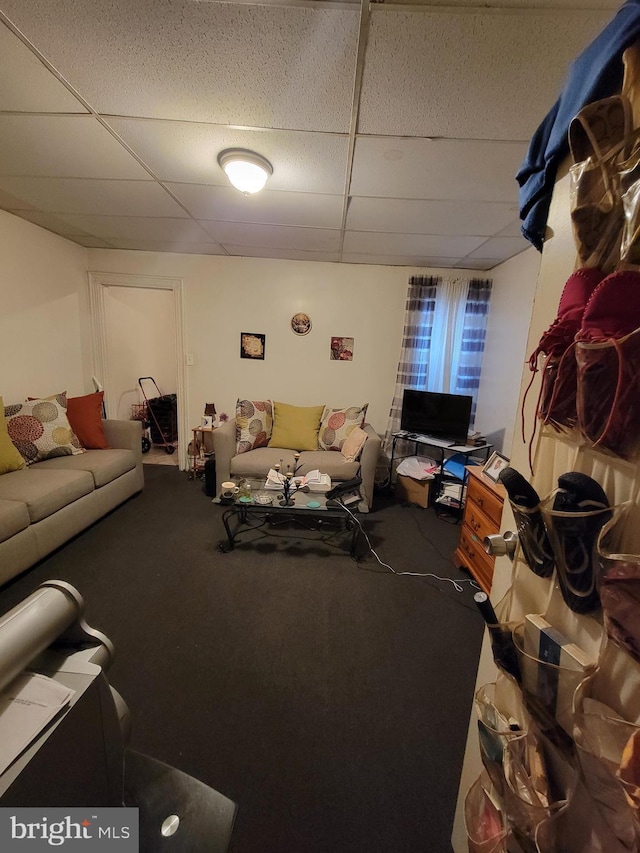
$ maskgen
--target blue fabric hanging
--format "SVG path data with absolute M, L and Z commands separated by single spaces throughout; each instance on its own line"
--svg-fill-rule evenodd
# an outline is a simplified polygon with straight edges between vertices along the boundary
M 571 65 L 564 90 L 531 139 L 527 155 L 516 176 L 519 186 L 520 217 L 523 221 L 522 234 L 541 252 L 549 209 L 558 166 L 569 152 L 568 131 L 571 120 L 585 105 L 620 92 L 623 80 L 622 53 L 640 37 L 640 0 L 626 0 L 611 21 Z

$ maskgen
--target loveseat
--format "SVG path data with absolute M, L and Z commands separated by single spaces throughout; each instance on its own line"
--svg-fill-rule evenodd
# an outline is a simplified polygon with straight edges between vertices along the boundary
M 102 420 L 104 435 L 110 447 L 106 449 L 90 449 L 77 455 L 64 455 L 44 460 L 0 475 L 0 585 L 31 566 L 143 488 L 144 483 L 141 451 L 142 426 L 139 421 Z
M 341 409 L 328 409 L 324 407 L 299 407 L 273 402 L 273 425 L 270 420 L 271 402 L 238 401 L 236 415 L 215 429 L 212 436 L 216 471 L 216 490 L 220 494 L 222 482 L 247 477 L 266 478 L 270 468 L 280 464 L 283 472 L 290 470 L 301 476 L 317 469 L 331 478 L 332 485 L 359 475 L 363 481 L 360 490 L 370 509 L 372 505 L 375 474 L 381 447 L 381 439 L 370 424 L 365 422 L 366 406 Z M 356 426 L 367 436 L 354 460 L 341 451 L 345 439 Z M 299 439 L 300 430 L 289 431 L 286 421 L 294 419 L 300 411 L 306 413 L 313 419 L 317 413 L 318 425 L 312 424 Z M 341 422 L 341 428 L 331 429 L 332 418 L 335 423 Z M 348 422 L 351 414 L 353 422 Z

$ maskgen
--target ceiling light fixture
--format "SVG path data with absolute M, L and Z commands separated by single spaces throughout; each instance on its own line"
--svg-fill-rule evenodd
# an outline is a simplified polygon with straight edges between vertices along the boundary
M 226 174 L 231 184 L 237 189 L 245 194 L 253 194 L 262 190 L 269 176 L 274 172 L 270 162 L 257 153 L 243 149 L 226 149 L 218 155 L 218 162 Z

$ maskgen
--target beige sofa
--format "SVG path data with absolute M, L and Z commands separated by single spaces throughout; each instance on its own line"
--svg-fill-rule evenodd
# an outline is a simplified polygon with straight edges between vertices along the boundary
M 212 435 L 216 469 L 216 490 L 220 494 L 222 482 L 243 477 L 266 477 L 270 468 L 282 461 L 284 471 L 288 465 L 292 471 L 295 465 L 294 455 L 295 449 L 261 447 L 240 454 L 236 454 L 236 419 L 230 419 L 214 430 Z M 360 490 L 367 502 L 368 508 L 372 507 L 375 472 L 381 448 L 381 440 L 370 424 L 366 423 L 361 428 L 369 435 L 358 461 L 347 462 L 339 451 L 330 450 L 302 451 L 296 471 L 300 476 L 317 469 L 329 475 L 333 484 L 350 479 L 358 474 L 362 479 Z
M 142 426 L 139 421 L 103 420 L 104 432 L 111 449 L 89 450 L 82 454 L 49 459 L 0 476 L 0 585 L 31 566 L 141 489 L 144 484 L 141 447 Z

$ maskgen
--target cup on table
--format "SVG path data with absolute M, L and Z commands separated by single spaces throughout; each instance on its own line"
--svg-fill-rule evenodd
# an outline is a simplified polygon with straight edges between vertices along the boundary
M 232 503 L 239 491 L 239 488 L 234 481 L 226 481 L 221 484 L 221 492 L 220 499 L 222 503 Z

